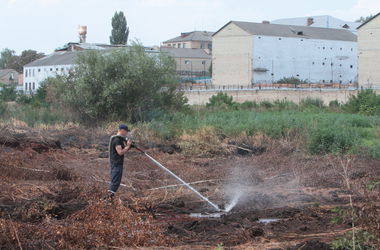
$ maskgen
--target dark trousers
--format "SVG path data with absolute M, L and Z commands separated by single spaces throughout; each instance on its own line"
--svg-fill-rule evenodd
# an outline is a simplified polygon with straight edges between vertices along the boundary
M 111 180 L 109 186 L 109 191 L 113 193 L 116 193 L 120 185 L 122 177 L 123 169 L 123 164 L 121 163 L 112 163 L 111 161 L 110 166 L 110 170 Z

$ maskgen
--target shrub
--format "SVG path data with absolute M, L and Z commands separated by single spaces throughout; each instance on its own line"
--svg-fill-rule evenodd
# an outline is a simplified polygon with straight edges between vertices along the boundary
M 338 100 L 332 100 L 331 102 L 330 100 L 329 107 L 332 108 L 339 108 L 341 106 Z
M 7 105 L 4 101 L 0 100 L 0 117 L 5 115 L 5 114 L 7 110 Z
M 214 95 L 209 98 L 209 102 L 205 105 L 208 107 L 229 108 L 234 107 L 235 103 L 232 96 L 229 96 L 225 93 L 220 92 L 216 95 Z
M 15 86 L 11 86 L 3 85 L 4 86 L 0 86 L 2 88 L 0 92 L 0 99 L 4 101 L 4 102 L 15 101 L 17 95 Z
M 294 110 L 298 108 L 298 105 L 291 101 L 289 101 L 284 99 L 282 100 L 276 100 L 274 103 L 274 109 L 275 107 L 278 111 L 287 110 Z
M 260 103 L 260 107 L 267 109 L 272 108 L 274 106 L 273 103 L 272 103 L 268 101 L 263 101 L 261 102 Z
M 240 104 L 240 106 L 241 109 L 253 109 L 258 107 L 258 105 L 255 101 L 251 102 L 253 101 L 246 101 Z
M 319 108 L 319 109 L 324 107 L 324 101 L 318 98 L 309 98 L 309 97 L 305 99 L 302 99 L 300 103 L 300 107 L 303 109 L 311 108 Z
M 380 95 L 378 95 L 371 89 L 365 89 L 367 90 L 363 90 L 359 91 L 357 95 L 351 95 L 348 102 L 344 105 L 343 104 L 343 109 L 351 113 L 359 113 L 367 115 L 371 115 L 380 114 Z
M 359 138 L 358 131 L 349 127 L 338 126 L 323 124 L 319 124 L 318 126 L 310 131 L 309 146 L 309 152 L 313 154 L 339 153 L 346 153 L 353 149 L 356 145 Z
M 295 84 L 293 85 L 306 84 L 307 82 L 307 80 L 302 80 L 296 77 L 285 77 L 281 79 L 276 82 L 276 83 L 281 84 Z

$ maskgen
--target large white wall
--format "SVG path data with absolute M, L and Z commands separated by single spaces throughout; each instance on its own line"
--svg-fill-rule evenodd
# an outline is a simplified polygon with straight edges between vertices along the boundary
M 39 88 L 41 83 L 46 79 L 49 77 L 54 77 L 58 75 L 63 75 L 68 73 L 69 71 L 73 66 L 74 65 L 53 65 L 49 66 L 42 66 L 24 67 L 24 73 L 23 71 L 24 76 L 23 89 L 26 92 L 34 92 Z
M 326 40 L 286 37 L 258 36 L 253 36 L 253 43 L 252 63 L 253 67 L 253 83 L 268 83 L 275 82 L 285 77 L 296 77 L 303 80 L 307 80 L 312 83 L 352 83 L 357 82 L 357 43 L 355 42 Z M 265 72 L 257 72 L 258 68 L 269 70 Z

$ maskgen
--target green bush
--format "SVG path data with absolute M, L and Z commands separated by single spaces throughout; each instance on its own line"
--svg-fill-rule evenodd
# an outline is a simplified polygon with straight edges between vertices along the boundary
M 206 107 L 221 108 L 225 107 L 230 108 L 237 104 L 233 101 L 233 96 L 229 96 L 225 93 L 220 92 L 216 95 L 214 95 L 209 98 L 209 102 L 206 105 Z
M 307 82 L 307 80 L 302 80 L 296 77 L 285 77 L 281 79 L 276 82 L 276 83 L 281 84 L 295 84 L 293 85 L 306 84 Z
M 338 100 L 332 100 L 331 102 L 330 100 L 329 107 L 332 108 L 339 108 L 341 105 Z
M 378 95 L 371 89 L 365 89 L 367 90 L 363 90 L 359 91 L 357 95 L 351 95 L 348 102 L 344 105 L 343 104 L 343 109 L 348 112 L 353 113 L 358 113 L 368 115 L 373 115 L 380 114 L 380 95 Z
M 242 103 L 241 102 L 240 107 L 241 109 L 246 110 L 257 108 L 259 105 L 254 101 L 246 101 Z
M 27 125 L 32 127 L 38 124 L 55 124 L 65 122 L 69 121 L 68 120 L 61 112 L 53 112 L 50 108 L 42 107 L 38 108 L 30 105 L 21 105 L 17 107 L 12 111 L 12 117 L 18 120 L 24 121 Z
M 307 97 L 309 98 L 303 99 L 301 100 L 300 104 L 300 108 L 303 109 L 310 109 L 317 108 L 319 109 L 324 108 L 324 104 L 323 100 L 322 100 L 318 98 L 311 98 Z
M 0 117 L 3 117 L 6 113 L 7 109 L 7 105 L 4 101 L 0 100 Z
M 17 95 L 16 91 L 16 87 L 14 86 L 13 86 L 4 85 L 0 86 L 2 88 L 0 92 L 0 99 L 4 101 L 5 102 L 15 101 Z
M 313 154 L 341 153 L 346 153 L 352 150 L 357 144 L 359 139 L 359 135 L 357 130 L 349 127 L 339 126 L 330 125 L 324 124 L 319 124 L 317 128 L 311 129 L 310 133 L 309 144 L 309 152 Z
M 260 102 L 260 107 L 264 108 L 265 109 L 269 109 L 273 107 L 274 105 L 272 102 L 268 101 L 264 101 Z
M 276 100 L 273 105 L 275 109 L 279 111 L 286 110 L 296 110 L 298 107 L 298 105 L 291 101 L 285 100 L 285 99 L 283 100 Z
M 373 250 L 377 248 L 371 243 L 375 241 L 378 242 L 378 238 L 377 240 L 376 237 L 369 233 L 363 230 L 355 230 L 355 243 L 354 245 L 353 238 L 353 233 L 352 231 L 348 232 L 343 236 L 339 238 L 338 238 L 331 243 L 331 248 L 334 250 L 350 250 L 354 249 L 367 250 Z

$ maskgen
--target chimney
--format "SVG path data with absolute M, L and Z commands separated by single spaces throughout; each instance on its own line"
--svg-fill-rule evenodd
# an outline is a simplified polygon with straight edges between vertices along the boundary
M 264 24 L 270 24 L 270 21 L 264 20 L 261 22 Z
M 82 43 L 86 43 L 87 27 L 88 26 L 79 26 L 79 39 L 80 41 L 78 42 Z
M 310 17 L 307 19 L 307 26 L 312 26 L 310 25 L 314 24 L 314 19 Z

